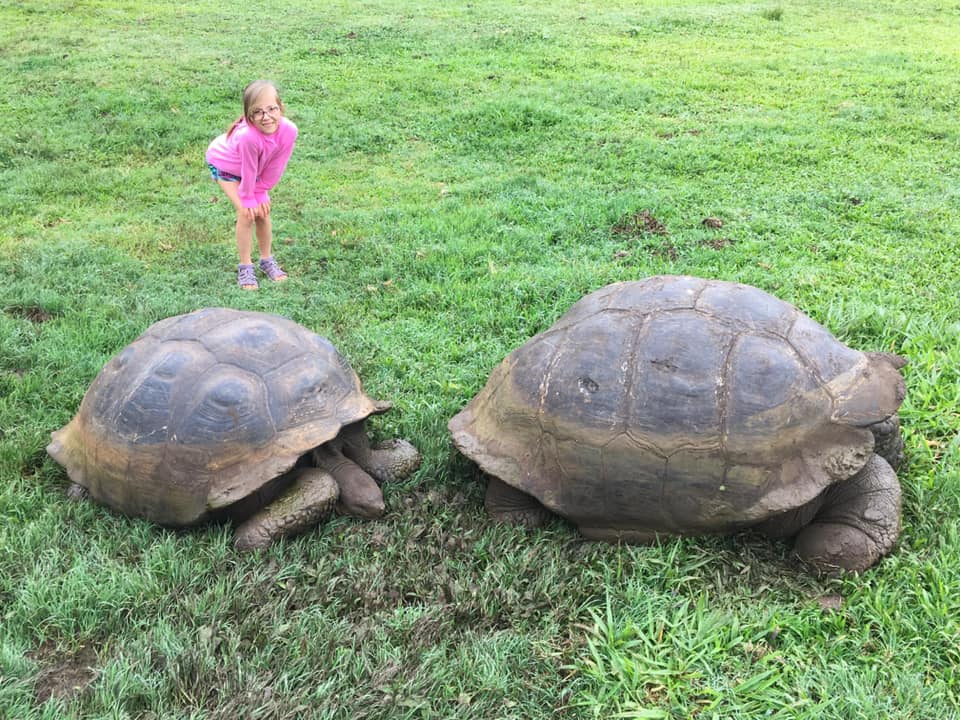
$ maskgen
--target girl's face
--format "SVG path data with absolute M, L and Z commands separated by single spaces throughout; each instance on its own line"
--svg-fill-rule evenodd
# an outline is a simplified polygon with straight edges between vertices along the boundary
M 248 120 L 263 133 L 269 135 L 277 131 L 282 114 L 275 89 L 266 87 L 256 99 L 252 106 Z

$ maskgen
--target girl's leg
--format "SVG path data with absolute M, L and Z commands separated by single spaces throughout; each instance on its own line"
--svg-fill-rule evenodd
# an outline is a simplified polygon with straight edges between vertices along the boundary
M 273 281 L 281 281 L 286 280 L 287 276 L 272 257 L 272 220 L 268 209 L 267 214 L 256 218 L 255 224 L 260 256 L 260 267 Z
M 239 185 L 237 182 L 217 181 L 235 208 L 237 216 L 235 229 L 237 246 L 240 264 L 247 265 L 252 264 L 252 238 L 254 222 L 247 217 L 239 197 L 238 189 Z
M 259 250 L 259 254 L 261 258 L 270 257 L 272 248 L 272 222 L 271 217 L 268 213 L 267 215 L 257 217 L 255 221 L 255 227 Z

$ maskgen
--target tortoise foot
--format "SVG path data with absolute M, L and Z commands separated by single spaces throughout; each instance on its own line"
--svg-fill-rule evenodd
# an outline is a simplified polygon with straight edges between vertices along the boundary
M 364 427 L 364 423 L 356 423 L 341 430 L 342 453 L 362 468 L 380 484 L 387 482 L 402 480 L 414 473 L 420 467 L 421 457 L 416 447 L 405 439 L 392 439 L 372 445 Z
M 235 532 L 234 545 L 238 550 L 245 551 L 264 548 L 280 537 L 294 535 L 315 525 L 328 516 L 335 506 L 339 493 L 337 483 L 329 473 L 317 468 L 303 468 L 296 471 L 289 487 L 271 503 L 238 526 Z
M 840 571 L 863 572 L 892 549 L 900 533 L 900 515 L 901 489 L 895 473 L 889 464 L 879 455 L 873 455 L 864 467 L 853 477 L 828 489 L 823 498 L 822 508 L 810 524 L 796 536 L 795 551 L 801 559 L 823 574 L 834 574 Z
M 67 488 L 66 493 L 67 498 L 73 501 L 82 501 L 88 499 L 90 496 L 89 491 L 84 487 L 76 483 L 71 483 L 71 485 Z
M 393 439 L 378 443 L 371 448 L 368 457 L 364 466 L 368 473 L 380 483 L 403 480 L 414 473 L 420 467 L 421 457 L 416 447 L 406 440 L 402 439 Z
M 881 556 L 878 546 L 870 536 L 859 530 L 845 525 L 814 523 L 800 533 L 797 537 L 794 549 L 799 558 L 821 575 L 830 576 L 838 574 L 842 571 L 861 572 L 872 566 Z

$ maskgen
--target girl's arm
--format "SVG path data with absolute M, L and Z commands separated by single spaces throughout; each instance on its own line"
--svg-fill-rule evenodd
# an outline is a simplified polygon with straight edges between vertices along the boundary
M 278 146 L 276 151 L 259 170 L 260 179 L 257 189 L 265 191 L 273 187 L 281 178 L 292 153 L 299 130 L 293 122 L 283 117 L 278 133 Z
M 260 166 L 261 158 L 261 149 L 253 133 L 245 133 L 239 140 L 237 147 L 239 152 L 241 165 L 240 180 L 238 191 L 242 204 L 244 208 L 254 208 L 259 204 L 256 198 L 258 184 L 257 180 L 258 175 L 262 175 L 263 170 Z

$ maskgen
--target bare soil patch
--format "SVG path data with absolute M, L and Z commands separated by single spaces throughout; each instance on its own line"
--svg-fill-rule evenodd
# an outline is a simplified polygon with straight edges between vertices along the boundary
M 35 693 L 37 702 L 42 704 L 52 697 L 67 700 L 84 691 L 97 675 L 98 658 L 93 648 L 82 646 L 75 652 L 66 653 L 51 644 L 46 644 L 28 655 L 42 667 L 36 677 Z
M 655 218 L 649 210 L 644 209 L 626 216 L 617 221 L 611 228 L 613 233 L 632 237 L 643 235 L 658 235 L 665 236 L 670 234 L 665 225 Z

